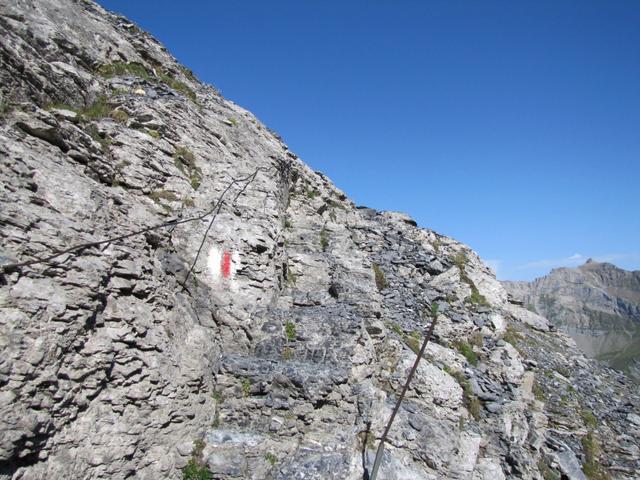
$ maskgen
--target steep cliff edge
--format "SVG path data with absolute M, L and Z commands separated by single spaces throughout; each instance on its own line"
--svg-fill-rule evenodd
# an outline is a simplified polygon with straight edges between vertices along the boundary
M 0 1 L 0 85 L 2 108 L 0 127 L 0 344 L 0 479 L 108 478 L 175 479 L 206 470 L 219 479 L 362 479 L 429 320 L 427 313 L 437 303 L 439 314 L 435 335 L 392 430 L 379 479 L 500 478 L 636 478 L 640 467 L 640 408 L 636 389 L 621 375 L 584 358 L 569 337 L 548 331 L 546 319 L 508 302 L 504 289 L 470 248 L 418 225 L 406 215 L 357 207 L 323 175 L 312 171 L 255 117 L 194 78 L 151 37 L 126 20 L 84 0 L 5 1 Z
M 530 282 L 502 282 L 506 289 L 515 297 L 521 300 L 531 309 L 548 318 L 553 324 L 573 338 L 587 355 L 605 362 L 615 368 L 625 371 L 636 381 L 640 381 L 640 271 L 626 271 L 608 263 L 601 263 L 590 260 L 578 268 L 560 268 L 552 270 L 550 274 Z

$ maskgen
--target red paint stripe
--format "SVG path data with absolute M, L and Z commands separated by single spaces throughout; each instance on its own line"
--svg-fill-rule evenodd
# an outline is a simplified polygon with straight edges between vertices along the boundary
M 223 277 L 224 278 L 229 278 L 230 274 L 231 260 L 231 256 L 229 252 L 225 251 L 223 254 L 221 264 L 221 269 Z

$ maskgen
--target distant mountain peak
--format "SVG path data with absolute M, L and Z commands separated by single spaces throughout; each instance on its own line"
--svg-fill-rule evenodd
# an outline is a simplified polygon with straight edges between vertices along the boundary
M 628 372 L 640 380 L 640 372 L 637 367 L 640 356 L 640 275 L 636 272 L 630 272 L 607 262 L 598 262 L 590 257 L 584 264 L 576 268 L 565 267 L 553 269 L 548 275 L 538 278 L 531 282 L 502 282 L 512 296 L 540 314 L 546 317 L 558 328 L 573 337 L 587 355 L 604 361 L 609 365 Z

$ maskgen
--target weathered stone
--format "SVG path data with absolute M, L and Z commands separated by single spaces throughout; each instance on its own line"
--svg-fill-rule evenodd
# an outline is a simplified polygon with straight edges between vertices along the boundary
M 389 435 L 379 479 L 540 478 L 539 463 L 558 450 L 554 440 L 559 435 L 577 460 L 582 455 L 581 440 L 587 430 L 577 412 L 593 412 L 605 460 L 626 480 L 638 470 L 638 394 L 623 378 L 585 359 L 565 335 L 543 332 L 546 320 L 513 310 L 502 287 L 473 251 L 452 239 L 421 228 L 407 215 L 358 208 L 323 175 L 310 169 L 252 115 L 187 74 L 157 42 L 126 21 L 89 2 L 32 0 L 1 4 L 1 97 L 16 99 L 22 107 L 6 112 L 0 120 L 0 261 L 6 270 L 0 278 L 0 478 L 104 478 L 179 479 L 191 459 L 214 473 L 214 478 L 339 479 L 360 480 L 372 465 L 375 448 L 438 306 L 438 324 Z M 70 110 L 50 105 L 90 107 L 95 100 L 105 101 L 105 118 L 79 118 Z M 50 255 L 76 245 L 101 241 L 41 263 L 19 268 L 11 264 Z M 209 211 L 229 187 L 211 229 Z

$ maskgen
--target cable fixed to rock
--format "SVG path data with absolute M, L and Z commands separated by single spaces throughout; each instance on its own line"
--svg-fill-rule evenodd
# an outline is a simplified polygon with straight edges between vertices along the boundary
M 401 392 L 397 400 L 391 415 L 388 421 L 379 443 L 371 474 L 368 480 L 375 480 L 382 460 L 384 449 L 384 444 L 392 425 L 396 415 L 407 392 L 411 381 L 417 369 L 419 363 L 426 349 L 428 343 L 432 335 L 437 322 L 438 310 L 438 303 L 432 303 L 430 315 L 432 317 L 432 321 L 416 359 L 411 369 Z
M 219 212 L 222 205 L 222 200 L 224 196 L 234 184 L 242 181 L 246 181 L 245 185 L 242 188 L 235 196 L 232 203 L 234 203 L 238 198 L 255 179 L 258 173 L 265 168 L 260 167 L 249 176 L 239 180 L 233 180 L 222 193 L 217 203 L 209 213 L 214 213 L 205 232 L 194 259 L 181 284 L 182 287 L 184 288 L 188 279 L 196 264 L 210 230 Z
M 207 234 L 210 229 L 215 219 L 219 212 L 225 196 L 233 185 L 243 182 L 247 182 L 234 198 L 233 203 L 245 191 L 248 186 L 256 177 L 259 172 L 267 170 L 267 167 L 258 167 L 254 172 L 247 176 L 242 178 L 232 180 L 222 193 L 211 209 L 200 215 L 184 219 L 176 219 L 166 222 L 148 227 L 126 234 L 99 241 L 89 242 L 73 246 L 44 257 L 38 257 L 22 262 L 12 263 L 0 266 L 0 273 L 11 273 L 26 267 L 44 263 L 48 263 L 61 256 L 67 254 L 77 253 L 87 248 L 96 247 L 140 235 L 158 229 L 175 226 L 195 221 L 202 220 L 212 214 L 214 215 L 207 229 Z M 189 274 L 195 265 L 195 260 L 189 271 Z M 198 252 L 198 256 L 202 246 L 202 243 Z M 183 283 L 187 280 L 188 274 Z

